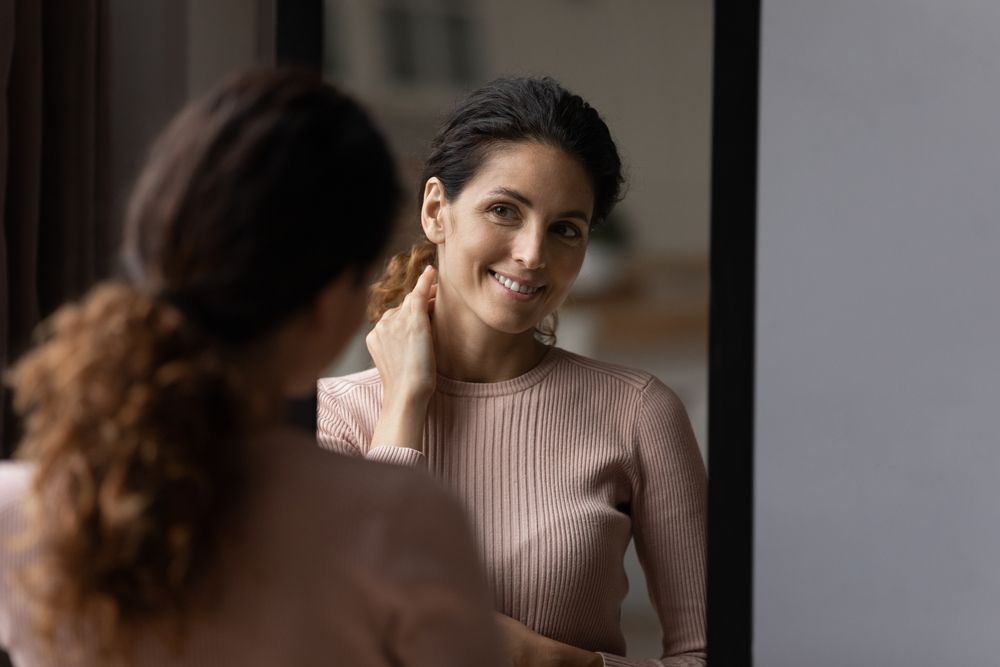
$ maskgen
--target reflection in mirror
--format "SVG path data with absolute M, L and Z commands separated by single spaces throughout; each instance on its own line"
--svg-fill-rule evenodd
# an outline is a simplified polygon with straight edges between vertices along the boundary
M 401 252 L 420 239 L 442 209 L 445 248 L 449 237 L 469 239 L 464 227 L 484 191 L 430 192 L 420 216 L 416 196 L 426 190 L 421 178 L 433 135 L 459 99 L 500 75 L 550 76 L 588 101 L 607 122 L 624 164 L 627 194 L 604 225 L 590 236 L 580 272 L 558 312 L 557 347 L 583 357 L 648 372 L 669 386 L 687 409 L 703 458 L 706 445 L 707 293 L 712 3 L 699 0 L 641 0 L 624 7 L 613 0 L 479 0 L 475 2 L 326 0 L 325 7 L 325 73 L 364 100 L 389 134 L 413 195 L 407 198 L 394 250 Z M 471 369 L 450 359 L 438 359 L 438 396 L 430 400 L 427 442 L 443 442 L 449 451 L 470 446 L 462 436 L 490 450 L 478 457 L 426 451 L 429 469 L 464 498 L 479 535 L 498 610 L 542 634 L 587 648 L 642 658 L 661 657 L 661 634 L 670 651 L 683 652 L 686 639 L 703 631 L 703 620 L 678 628 L 679 609 L 662 609 L 662 620 L 649 600 L 673 605 L 678 598 L 656 599 L 666 587 L 699 587 L 677 563 L 691 553 L 673 554 L 663 543 L 651 550 L 639 509 L 641 484 L 653 490 L 661 480 L 639 479 L 621 471 L 622 488 L 610 466 L 567 466 L 565 460 L 586 458 L 579 442 L 524 437 L 534 428 L 565 429 L 570 422 L 595 448 L 622 436 L 622 415 L 609 414 L 605 384 L 596 389 L 573 375 L 573 390 L 553 404 L 540 395 L 530 409 L 461 380 L 498 380 L 497 369 Z M 524 188 L 541 187 L 542 204 L 556 206 L 555 192 L 572 192 L 572 183 L 546 181 L 559 157 L 537 153 L 511 156 L 512 166 L 487 160 L 477 175 L 490 170 L 490 186 L 510 186 L 508 173 L 516 174 Z M 575 484 L 636 494 L 609 499 L 618 515 L 595 515 L 569 508 L 552 511 L 551 504 L 572 503 Z M 362 372 L 373 364 L 360 335 L 329 376 Z M 466 266 L 519 266 L 515 249 L 503 256 L 505 240 L 489 241 L 502 256 L 465 255 Z M 667 491 L 656 511 L 662 531 L 680 506 Z M 344 426 L 329 410 L 358 409 L 348 403 L 325 404 L 321 390 L 320 436 L 325 438 L 323 418 Z M 621 565 L 594 550 L 626 548 L 627 595 Z M 365 439 L 399 433 L 369 419 Z M 489 404 L 494 411 L 463 413 L 463 400 Z M 619 594 L 623 644 L 611 630 Z M 526 227 L 538 211 L 524 207 L 498 213 L 524 216 Z M 644 406 L 652 417 L 670 413 L 670 405 Z M 647 397 L 640 391 L 626 410 L 641 410 Z M 460 266 L 456 243 L 441 256 Z M 436 279 L 446 283 L 452 266 L 444 260 Z M 582 588 L 566 598 L 551 592 L 569 586 Z M 588 611 L 555 609 L 569 599 Z M 624 374 L 621 381 L 642 384 L 647 376 Z M 597 580 L 575 580 L 578 572 L 602 573 Z M 472 337 L 456 345 L 477 355 Z M 487 426 L 505 429 L 510 438 L 482 430 Z M 598 538 L 588 538 L 589 521 L 595 521 Z M 546 356 L 536 370 L 554 363 Z M 506 409 L 509 422 L 495 417 Z M 497 583 L 519 577 L 517 585 Z

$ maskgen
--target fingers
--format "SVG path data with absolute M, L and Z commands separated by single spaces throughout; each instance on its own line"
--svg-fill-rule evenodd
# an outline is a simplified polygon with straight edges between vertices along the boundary
M 425 302 L 432 296 L 431 289 L 435 283 L 436 275 L 436 271 L 433 266 L 428 265 L 420 275 L 412 292 Z
M 374 328 L 373 330 L 368 333 L 365 339 L 365 344 L 370 356 L 371 356 L 377 367 L 380 357 L 381 349 L 378 334 Z
M 425 397 L 433 392 L 435 372 L 432 328 L 430 315 L 437 290 L 435 286 L 436 272 L 432 267 L 427 267 L 420 275 L 413 289 L 405 297 L 400 305 L 387 309 L 379 319 L 366 338 L 366 345 L 374 363 L 380 374 L 387 395 L 394 392 L 402 392 L 406 395 Z
M 405 308 L 409 310 L 415 309 L 419 312 L 423 312 L 428 314 L 433 313 L 435 300 L 437 295 L 436 270 L 433 266 L 428 265 L 418 278 L 417 282 L 412 291 L 406 296 L 401 304 L 384 311 L 376 325 L 376 329 L 381 325 L 385 325 L 392 320 Z
M 428 314 L 433 314 L 435 305 L 438 288 L 438 283 L 431 284 L 430 297 L 427 303 L 427 310 Z
M 412 291 L 405 297 L 402 305 L 426 313 L 432 312 L 431 308 L 431 304 L 436 295 L 436 269 L 429 264 L 420 275 Z

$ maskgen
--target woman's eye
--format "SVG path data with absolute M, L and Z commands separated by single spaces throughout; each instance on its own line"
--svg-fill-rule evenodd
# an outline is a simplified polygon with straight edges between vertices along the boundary
M 561 236 L 568 239 L 575 239 L 581 237 L 581 232 L 576 226 L 568 223 L 558 223 L 553 226 L 553 231 L 554 231 Z
M 495 216 L 499 218 L 506 219 L 512 218 L 514 216 L 514 212 L 512 208 L 508 206 L 499 204 L 490 207 L 489 211 Z

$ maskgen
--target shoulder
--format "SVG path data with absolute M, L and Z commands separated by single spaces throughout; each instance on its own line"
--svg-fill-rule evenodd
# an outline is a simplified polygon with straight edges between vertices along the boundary
M 596 382 L 619 387 L 633 395 L 635 399 L 644 405 L 653 404 L 668 408 L 672 411 L 678 410 L 685 412 L 683 404 L 675 392 L 659 378 L 646 371 L 594 359 L 559 349 L 560 360 L 569 371 L 577 377 L 590 378 Z
M 348 375 L 320 378 L 317 385 L 320 394 L 329 398 L 334 399 L 357 391 L 364 392 L 370 392 L 376 390 L 380 390 L 382 385 L 380 376 L 377 369 L 373 368 Z
M 23 462 L 0 462 L 0 579 L 5 579 L 3 572 L 13 563 L 21 561 L 26 555 L 16 549 L 11 549 L 12 541 L 25 530 L 27 518 L 25 512 L 34 477 L 34 466 Z M 0 581 L 0 590 L 9 582 Z
M 25 548 L 26 544 L 20 542 L 26 526 L 25 506 L 34 476 L 34 466 L 23 462 L 0 462 L 0 646 L 10 646 L 18 627 L 26 616 L 22 607 L 23 596 L 12 594 L 11 590 L 16 584 L 14 573 L 32 558 L 33 551 Z
M 406 467 L 369 461 L 363 458 L 331 452 L 318 447 L 315 439 L 304 433 L 284 429 L 272 434 L 258 445 L 261 467 L 269 477 L 285 476 L 283 487 L 299 497 L 299 507 L 312 507 L 323 513 L 328 513 L 332 507 L 346 508 L 350 512 L 360 511 L 369 513 L 392 512 L 411 503 L 437 503 L 445 492 L 424 473 Z M 280 451 L 283 463 L 283 472 L 275 471 L 274 458 Z
M 642 389 L 642 407 L 646 410 L 651 410 L 668 415 L 682 415 L 686 420 L 686 409 L 682 401 L 673 389 L 654 376 L 651 376 L 649 381 Z
M 589 381 L 617 387 L 635 394 L 641 394 L 651 382 L 657 381 L 653 375 L 645 371 L 594 359 L 560 349 L 554 351 L 559 354 L 559 364 L 575 381 Z
M 21 505 L 30 488 L 33 475 L 34 467 L 30 464 L 22 462 L 0 462 L 0 518 L 14 511 Z
M 382 385 L 380 376 L 376 368 L 339 377 L 330 377 L 319 379 L 317 387 L 317 424 L 319 439 L 321 444 L 330 439 L 352 443 L 355 448 L 366 450 L 380 410 L 382 397 Z

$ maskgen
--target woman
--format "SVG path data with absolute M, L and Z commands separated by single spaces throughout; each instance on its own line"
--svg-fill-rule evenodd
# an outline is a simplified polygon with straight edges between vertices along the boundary
M 319 428 L 321 444 L 337 451 L 426 467 L 458 496 L 470 513 L 504 636 L 517 665 L 704 665 L 705 659 L 704 612 L 704 469 L 684 408 L 673 393 L 649 374 L 580 357 L 552 346 L 552 317 L 578 274 L 592 230 L 606 219 L 621 192 L 621 162 L 607 127 L 593 108 L 549 79 L 500 79 L 475 92 L 457 107 L 434 139 L 422 180 L 420 217 L 425 240 L 393 260 L 373 291 L 369 314 L 378 323 L 366 340 L 377 369 L 320 382 Z M 659 660 L 629 661 L 619 623 L 620 605 L 627 589 L 622 556 L 633 537 L 663 631 L 663 653 Z
M 308 73 L 260 71 L 241 76 L 184 109 L 159 139 L 133 193 L 128 212 L 124 255 L 132 284 L 105 284 L 53 316 L 39 345 L 10 374 L 25 427 L 20 463 L 0 464 L 0 641 L 18 665 L 464 665 L 498 664 L 493 622 L 478 580 L 474 548 L 458 506 L 421 475 L 322 453 L 311 437 L 281 425 L 284 399 L 312 392 L 320 370 L 338 353 L 363 316 L 369 263 L 381 250 L 395 213 L 399 183 L 382 135 L 354 102 Z

